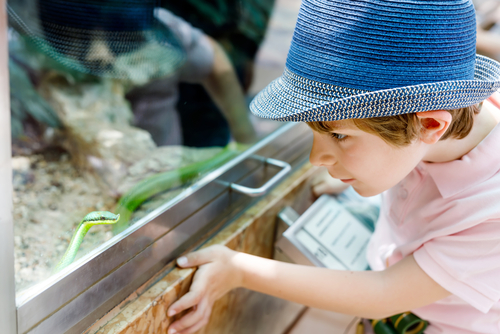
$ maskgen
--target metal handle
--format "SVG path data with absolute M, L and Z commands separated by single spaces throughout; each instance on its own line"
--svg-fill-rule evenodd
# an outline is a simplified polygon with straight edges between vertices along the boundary
M 251 197 L 261 196 L 265 194 L 277 183 L 286 175 L 290 172 L 292 168 L 291 165 L 286 162 L 270 158 L 269 158 L 254 155 L 249 157 L 258 160 L 262 161 L 266 165 L 271 165 L 277 167 L 282 168 L 282 170 L 274 176 L 262 186 L 258 188 L 252 188 L 233 183 L 223 182 L 222 183 L 229 186 L 233 190 Z

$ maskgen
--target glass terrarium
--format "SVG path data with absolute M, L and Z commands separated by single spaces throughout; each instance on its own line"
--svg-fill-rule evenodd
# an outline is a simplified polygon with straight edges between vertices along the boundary
M 194 245 L 215 226 L 251 203 L 251 198 L 263 194 L 306 156 L 310 140 L 304 127 L 257 119 L 249 113 L 248 106 L 253 96 L 282 72 L 300 1 L 296 0 L 215 1 L 21 0 L 9 0 L 7 4 L 8 18 L 8 65 L 10 86 L 15 277 L 18 333 L 83 331 L 91 320 L 103 314 L 180 252 Z M 97 301 L 89 297 L 105 288 L 106 293 Z M 68 319 L 78 309 L 79 316 Z M 108 286 L 107 279 L 113 279 L 112 287 Z

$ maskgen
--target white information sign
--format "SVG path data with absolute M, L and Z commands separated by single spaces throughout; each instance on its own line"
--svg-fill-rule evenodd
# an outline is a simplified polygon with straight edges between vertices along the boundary
M 282 239 L 278 243 L 278 247 L 293 260 L 298 263 L 303 263 L 304 256 L 309 260 L 310 264 L 334 269 L 353 270 L 365 270 L 368 266 L 366 258 L 366 249 L 372 232 L 361 222 L 346 210 L 331 196 L 323 195 L 289 228 L 285 232 Z M 297 249 L 290 249 L 291 245 Z M 298 254 L 298 250 L 303 255 Z

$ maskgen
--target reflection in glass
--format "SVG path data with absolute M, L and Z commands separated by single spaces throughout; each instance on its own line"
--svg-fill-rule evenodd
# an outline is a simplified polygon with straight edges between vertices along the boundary
M 76 255 L 77 260 L 187 189 L 207 173 L 235 157 L 258 139 L 274 131 L 279 124 L 250 118 L 247 104 L 253 94 L 282 72 L 287 51 L 266 44 L 257 52 L 263 40 L 274 1 L 206 1 L 159 2 L 155 0 L 104 1 L 62 0 L 10 0 L 8 4 L 9 20 L 9 61 L 11 97 L 16 273 L 16 290 L 20 292 L 50 276 L 63 256 L 79 222 L 91 211 L 108 211 L 121 214 L 117 224 L 96 226 L 89 229 Z M 283 31 L 287 31 L 286 39 L 290 39 L 296 12 L 284 13 L 282 9 L 295 0 L 283 0 L 276 12 L 281 14 L 281 21 L 273 21 L 268 37 L 283 40 Z M 218 8 L 235 14 L 225 23 L 201 8 Z

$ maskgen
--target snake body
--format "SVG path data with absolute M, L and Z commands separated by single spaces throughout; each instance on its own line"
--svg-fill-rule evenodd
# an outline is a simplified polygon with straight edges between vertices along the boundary
M 79 248 L 82 242 L 84 237 L 91 227 L 95 225 L 108 224 L 113 224 L 117 223 L 120 218 L 120 214 L 116 215 L 110 212 L 106 211 L 95 211 L 86 215 L 82 220 L 77 227 L 75 232 L 64 255 L 56 267 L 55 272 L 62 270 L 64 268 L 73 262 L 77 254 Z
M 180 186 L 200 175 L 223 164 L 236 156 L 244 147 L 235 148 L 234 145 L 228 145 L 220 152 L 211 158 L 182 167 L 177 169 L 154 175 L 140 182 L 134 186 L 123 196 L 119 200 L 116 210 L 117 214 L 105 211 L 97 211 L 87 214 L 79 224 L 64 255 L 56 267 L 55 272 L 59 271 L 73 262 L 84 237 L 92 226 L 102 224 L 114 224 L 112 233 L 117 234 L 128 227 L 130 218 L 132 214 L 143 202 L 152 197 L 167 190 Z M 117 223 L 119 219 L 121 223 Z
M 119 200 L 116 211 L 122 217 L 119 223 L 113 226 L 113 233 L 117 234 L 127 228 L 132 214 L 144 201 L 162 192 L 182 185 L 200 175 L 216 167 L 233 158 L 238 154 L 238 150 L 233 149 L 228 145 L 220 152 L 209 159 L 198 162 L 173 170 L 154 175 L 140 182 L 133 187 L 123 196 Z

